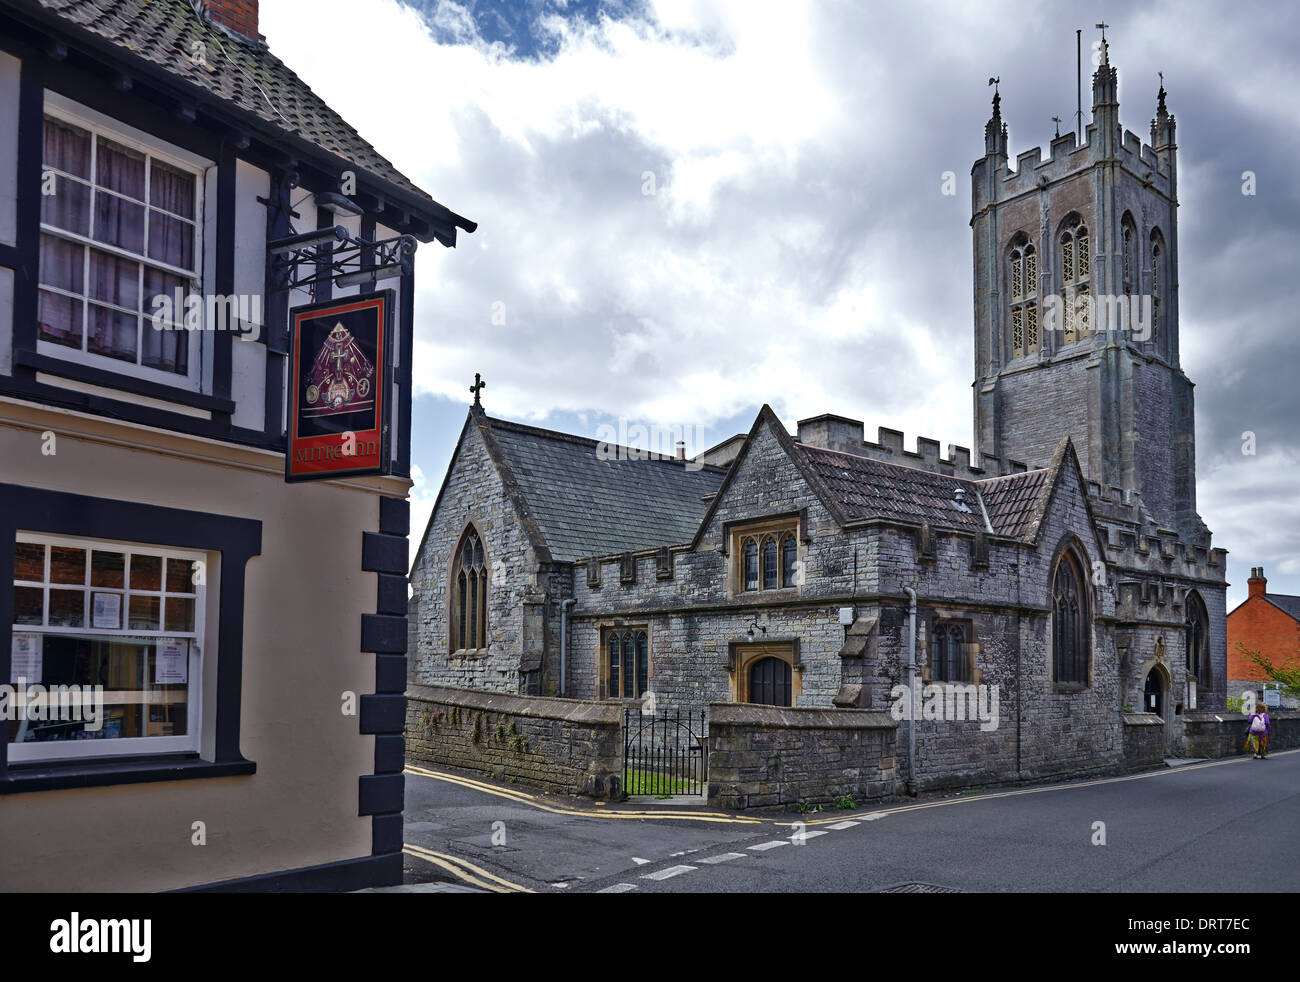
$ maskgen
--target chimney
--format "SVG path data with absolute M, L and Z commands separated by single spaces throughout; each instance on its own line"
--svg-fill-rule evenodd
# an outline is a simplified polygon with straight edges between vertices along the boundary
M 1263 567 L 1257 567 L 1251 569 L 1251 575 L 1248 581 L 1248 598 L 1265 595 L 1266 592 L 1267 580 L 1264 575 Z
M 250 41 L 257 42 L 263 40 L 258 30 L 259 0 L 194 0 L 195 7 L 199 14 L 209 20 Z
M 685 442 L 680 440 L 676 441 L 676 459 L 681 460 L 685 460 Z

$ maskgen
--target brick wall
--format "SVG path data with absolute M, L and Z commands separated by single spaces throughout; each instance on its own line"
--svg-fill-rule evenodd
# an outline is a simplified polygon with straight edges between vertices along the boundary
M 1300 659 L 1300 623 L 1261 596 L 1252 596 L 1227 617 L 1228 640 L 1227 661 L 1229 678 L 1233 680 L 1258 681 L 1265 679 L 1262 670 L 1247 658 L 1237 646 L 1238 641 L 1248 649 L 1262 652 L 1277 665 Z M 1239 689 L 1228 693 L 1230 697 L 1241 695 Z
M 408 758 L 489 774 L 496 779 L 515 779 L 529 786 L 565 793 L 604 795 L 621 790 L 623 705 L 531 696 L 527 697 L 413 684 L 407 690 L 406 746 Z
M 800 803 L 832 803 L 847 795 L 856 803 L 891 795 L 898 791 L 895 751 L 897 723 L 885 712 L 856 710 L 788 709 L 754 705 L 718 704 L 710 705 L 709 762 L 709 803 L 732 809 L 791 806 Z

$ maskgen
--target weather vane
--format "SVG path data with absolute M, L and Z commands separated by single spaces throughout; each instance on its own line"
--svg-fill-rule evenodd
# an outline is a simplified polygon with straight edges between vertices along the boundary
M 1096 27 L 1102 31 L 1102 42 L 1105 43 L 1106 39 L 1105 35 L 1105 31 L 1110 25 L 1103 22 L 1096 24 Z
M 1056 125 L 1055 137 L 1058 138 L 1060 137 L 1059 126 L 1062 119 L 1058 116 L 1053 116 L 1052 119 Z

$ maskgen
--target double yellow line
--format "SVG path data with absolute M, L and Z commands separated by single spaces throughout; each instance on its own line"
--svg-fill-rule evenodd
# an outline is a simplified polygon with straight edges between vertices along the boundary
M 464 859 L 411 844 L 404 844 L 403 853 L 421 859 L 441 868 L 468 884 L 496 893 L 534 893 L 535 891 L 497 876 Z

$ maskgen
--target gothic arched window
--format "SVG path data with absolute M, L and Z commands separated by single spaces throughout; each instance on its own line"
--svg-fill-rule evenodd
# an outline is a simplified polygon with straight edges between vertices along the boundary
M 451 651 L 475 650 L 487 647 L 488 572 L 484 549 L 478 532 L 471 526 L 463 535 L 455 556 L 449 593 L 452 611 L 451 624 Z
M 1189 676 L 1195 679 L 1199 689 L 1209 688 L 1210 680 L 1209 638 L 1209 618 L 1203 601 L 1197 592 L 1193 591 L 1188 593 L 1185 604 L 1185 636 L 1186 670 Z
M 1126 212 L 1121 222 L 1122 230 L 1122 266 L 1121 277 L 1123 294 L 1127 297 L 1135 294 L 1135 276 L 1137 269 L 1136 255 L 1137 249 L 1137 233 L 1136 226 L 1130 214 Z
M 1036 249 L 1021 232 L 1013 240 L 1009 260 L 1011 279 L 1010 292 L 1011 358 L 1018 358 L 1036 352 L 1039 348 L 1038 266 Z
M 1089 606 L 1082 566 L 1072 551 L 1068 550 L 1059 558 L 1053 577 L 1051 590 L 1053 679 L 1058 683 L 1087 684 L 1090 652 Z
M 1164 305 L 1162 301 L 1167 279 L 1164 273 L 1165 250 L 1162 235 L 1158 229 L 1153 229 L 1150 238 L 1151 284 L 1151 342 L 1154 347 L 1163 335 L 1161 328 L 1161 313 Z
M 745 591 L 771 590 L 797 587 L 798 573 L 798 547 L 795 533 L 779 527 L 770 531 L 760 530 L 741 532 L 738 539 L 739 571 L 740 590 Z
M 798 566 L 797 561 L 797 543 L 794 535 L 787 533 L 781 540 L 781 576 L 782 584 L 787 587 L 795 586 Z
M 930 639 L 930 665 L 932 681 L 959 682 L 970 681 L 970 667 L 965 656 L 966 628 L 959 622 L 940 622 L 935 624 Z
M 1062 300 L 1064 307 L 1064 344 L 1070 344 L 1087 336 L 1090 332 L 1089 311 L 1090 276 L 1090 241 L 1088 229 L 1077 214 L 1071 214 L 1063 224 L 1059 239 Z
M 606 649 L 607 693 L 610 698 L 640 698 L 648 690 L 648 632 L 642 628 L 611 630 L 606 635 Z
M 758 545 L 755 539 L 750 538 L 744 541 L 743 550 L 743 577 L 745 590 L 759 590 L 759 558 Z

